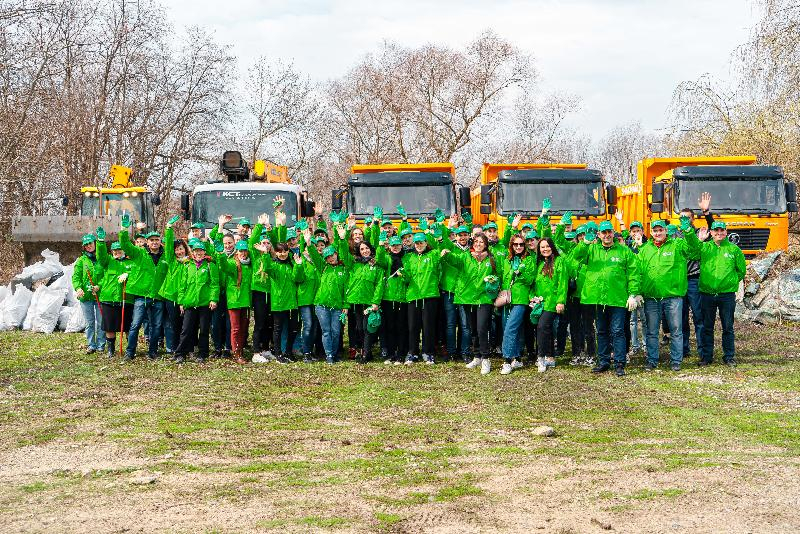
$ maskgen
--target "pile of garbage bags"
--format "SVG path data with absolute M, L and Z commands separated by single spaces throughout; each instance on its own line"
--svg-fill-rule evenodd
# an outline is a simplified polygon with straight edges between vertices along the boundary
M 51 333 L 57 329 L 66 332 L 81 332 L 87 327 L 82 311 L 71 282 L 75 264 L 65 266 L 60 263 L 59 254 L 46 249 L 41 253 L 43 260 L 24 268 L 22 272 L 15 276 L 9 285 L 4 287 L 0 286 L 0 331 L 20 329 L 36 332 Z
M 737 294 L 736 319 L 764 324 L 785 321 L 800 321 L 800 251 L 790 249 L 790 252 L 778 251 L 759 255 L 748 264 L 747 273 L 741 289 Z

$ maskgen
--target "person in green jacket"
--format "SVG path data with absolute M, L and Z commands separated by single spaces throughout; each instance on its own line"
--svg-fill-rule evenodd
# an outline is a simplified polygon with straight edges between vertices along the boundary
M 167 265 L 167 272 L 158 294 L 165 301 L 166 315 L 164 322 L 164 332 L 167 355 L 173 355 L 177 347 L 182 329 L 183 316 L 180 312 L 178 301 L 178 292 L 183 276 L 183 271 L 190 259 L 190 251 L 185 240 L 181 239 L 175 239 L 174 231 L 171 226 L 179 220 L 179 216 L 176 215 L 169 220 L 166 226 L 164 248 L 164 259 Z
M 715 221 L 711 226 L 711 241 L 701 242 L 691 228 L 691 221 L 689 217 L 681 216 L 681 226 L 690 249 L 700 258 L 699 287 L 703 320 L 702 342 L 699 349 L 701 366 L 710 365 L 713 361 L 714 337 L 714 328 L 718 310 L 722 329 L 723 362 L 732 367 L 736 365 L 735 352 L 734 315 L 736 303 L 735 294 L 746 273 L 746 262 L 741 249 L 728 240 L 726 224 L 721 221 Z
M 490 352 L 490 323 L 493 312 L 493 304 L 500 287 L 500 274 L 497 260 L 490 251 L 488 238 L 483 234 L 473 235 L 471 250 L 464 251 L 456 247 L 448 240 L 443 240 L 441 253 L 443 261 L 459 268 L 462 274 L 457 286 L 454 300 L 455 304 L 463 306 L 469 318 L 471 331 L 477 334 L 478 348 L 474 351 L 475 357 L 466 366 L 471 369 L 481 366 L 481 374 L 487 374 L 491 371 Z
M 299 255 L 292 255 L 288 245 L 284 242 L 274 244 L 271 255 L 265 245 L 257 245 L 261 253 L 262 269 L 268 273 L 271 281 L 271 311 L 273 319 L 272 341 L 273 347 L 277 352 L 276 361 L 283 364 L 293 362 L 292 351 L 298 331 L 299 317 L 297 298 L 297 284 L 303 281 L 304 272 L 301 266 L 302 260 Z M 288 328 L 286 350 L 282 349 L 282 337 L 285 324 Z
M 640 276 L 637 262 L 634 255 L 627 246 L 616 243 L 614 237 L 614 230 L 610 221 L 603 221 L 599 226 L 600 243 L 594 243 L 596 237 L 593 230 L 588 230 L 583 242 L 578 244 L 573 251 L 573 258 L 579 264 L 586 264 L 586 275 L 581 294 L 581 303 L 595 305 L 595 319 L 597 334 L 597 342 L 598 362 L 591 372 L 600 373 L 609 371 L 612 346 L 615 363 L 615 371 L 618 376 L 624 376 L 627 351 L 625 334 L 626 308 L 631 311 L 636 308 L 639 294 Z
M 509 309 L 503 334 L 502 349 L 504 363 L 501 369 L 501 375 L 509 374 L 514 370 L 523 367 L 521 359 L 522 349 L 525 338 L 525 332 L 522 326 L 528 314 L 531 294 L 531 288 L 536 272 L 536 257 L 528 254 L 524 237 L 520 234 L 515 234 L 510 237 L 508 261 L 503 264 L 504 272 L 502 278 L 502 285 L 508 305 Z
M 441 275 L 441 259 L 437 249 L 433 249 L 425 233 L 416 233 L 413 237 L 414 249 L 403 255 L 402 260 L 404 277 L 407 284 L 406 297 L 408 304 L 408 352 L 405 363 L 411 365 L 418 359 L 420 347 L 420 331 L 422 334 L 422 360 L 427 364 L 431 365 L 435 363 L 434 359 L 436 338 L 438 304 L 440 295 L 439 282 Z M 448 238 L 443 241 L 451 243 Z
M 555 367 L 553 324 L 556 316 L 563 316 L 566 306 L 569 274 L 565 262 L 551 238 L 546 238 L 539 241 L 536 271 L 531 292 L 531 301 L 534 305 L 541 303 L 544 307 L 537 325 L 537 341 L 538 351 L 537 366 L 539 372 L 545 372 L 548 368 Z
M 234 255 L 228 256 L 224 251 L 216 254 L 216 260 L 221 276 L 225 281 L 225 292 L 227 296 L 227 313 L 231 327 L 230 344 L 234 361 L 239 364 L 247 364 L 243 356 L 243 351 L 249 326 L 249 315 L 251 303 L 251 288 L 253 267 L 247 241 L 241 240 L 234 244 Z
M 382 321 L 385 326 L 383 332 L 387 354 L 385 364 L 401 365 L 406 357 L 408 344 L 408 305 L 406 297 L 406 285 L 402 259 L 405 254 L 400 237 L 395 235 L 387 238 L 388 249 L 383 247 L 384 243 L 380 241 L 377 256 L 379 264 L 385 265 L 385 285 L 381 305 Z
M 102 324 L 108 356 L 113 358 L 116 348 L 116 332 L 123 333 L 129 330 L 133 312 L 132 298 L 126 293 L 128 276 L 135 268 L 134 262 L 127 258 L 119 242 L 112 243 L 110 256 L 105 243 L 106 232 L 101 226 L 96 229 L 97 243 L 97 264 L 94 276 L 98 279 L 99 291 L 99 299 L 101 304 Z
M 334 245 L 326 246 L 320 253 L 311 246 L 308 250 L 311 257 L 320 274 L 320 281 L 318 290 L 314 298 L 315 312 L 319 321 L 322 332 L 322 341 L 326 356 L 327 364 L 332 365 L 337 361 L 342 325 L 347 316 L 347 306 L 345 298 L 348 282 L 348 271 L 344 264 L 339 258 Z
M 276 358 L 270 348 L 273 335 L 273 319 L 270 310 L 270 292 L 271 286 L 269 273 L 263 268 L 262 255 L 270 253 L 275 230 L 270 226 L 268 214 L 261 214 L 248 240 L 253 266 L 253 275 L 251 286 L 253 314 L 252 363 L 266 363 Z
M 467 316 L 465 310 L 454 302 L 456 287 L 461 274 L 458 268 L 446 262 L 442 262 L 440 283 L 442 304 L 445 315 L 445 343 L 448 357 L 451 361 L 455 361 L 456 355 L 460 354 L 464 364 L 468 363 L 473 359 L 471 353 L 471 333 Z M 453 228 L 452 233 L 455 237 L 454 245 L 464 251 L 468 251 L 470 247 L 470 230 L 464 225 Z M 449 239 L 450 229 L 444 228 L 444 239 Z M 456 226 L 456 217 L 451 217 L 449 226 Z M 457 344 L 457 328 L 460 329 L 460 343 Z
M 563 256 L 566 261 L 569 274 L 569 281 L 566 313 L 568 318 L 570 334 L 572 357 L 569 365 L 585 365 L 593 368 L 596 352 L 596 343 L 594 323 L 595 310 L 593 305 L 589 305 L 581 303 L 581 294 L 586 274 L 586 264 L 574 262 L 573 253 L 576 244 L 583 241 L 587 230 L 584 224 L 575 229 L 575 241 L 569 249 L 569 253 Z M 555 241 L 558 248 L 563 250 L 559 243 Z M 565 232 L 562 238 L 567 241 Z
M 325 248 L 325 241 L 313 237 L 306 221 L 300 221 L 297 226 L 302 225 L 301 232 L 298 242 L 303 260 L 302 265 L 304 282 L 298 286 L 297 296 L 299 313 L 302 322 L 301 339 L 301 349 L 304 363 L 312 363 L 316 361 L 314 350 L 314 345 L 321 346 L 321 341 L 319 323 L 314 312 L 314 298 L 319 287 L 320 275 L 316 264 L 308 249 L 313 248 L 319 253 Z
M 641 294 L 644 298 L 646 334 L 645 339 L 647 355 L 645 370 L 652 371 L 658 366 L 659 356 L 659 334 L 662 316 L 668 323 L 670 333 L 670 369 L 679 372 L 683 358 L 683 348 L 682 315 L 683 299 L 688 289 L 687 262 L 691 258 L 687 242 L 683 239 L 667 239 L 666 221 L 654 220 L 651 224 L 651 239 L 640 246 L 636 255 L 641 273 Z
M 175 353 L 174 362 L 180 364 L 184 362 L 187 355 L 197 348 L 196 361 L 203 363 L 207 360 L 209 353 L 209 341 L 211 313 L 216 307 L 219 296 L 219 281 L 218 266 L 207 257 L 206 245 L 201 241 L 197 239 L 190 241 L 191 259 L 182 272 L 182 277 L 178 293 L 178 301 L 183 318 L 183 325 L 179 343 Z
M 72 278 L 72 285 L 80 304 L 87 326 L 85 332 L 87 343 L 86 353 L 90 354 L 103 350 L 105 345 L 105 334 L 102 328 L 102 317 L 98 299 L 99 287 L 96 270 L 97 263 L 96 250 L 96 238 L 94 234 L 87 234 L 82 237 L 82 254 L 75 263 Z

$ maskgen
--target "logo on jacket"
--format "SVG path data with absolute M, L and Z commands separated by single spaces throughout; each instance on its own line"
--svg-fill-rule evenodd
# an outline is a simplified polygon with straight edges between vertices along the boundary
M 736 245 L 739 245 L 741 238 L 740 234 L 733 232 L 735 233 L 730 233 L 728 236 L 728 240 L 732 243 Z

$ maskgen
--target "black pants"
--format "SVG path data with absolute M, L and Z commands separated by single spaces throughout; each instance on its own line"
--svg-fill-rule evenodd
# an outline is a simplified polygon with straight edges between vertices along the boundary
M 408 350 L 408 304 L 404 303 L 388 301 L 383 301 L 381 305 L 382 313 L 382 326 L 386 341 L 387 356 L 394 361 L 402 361 L 405 357 Z
M 359 322 L 359 317 L 355 314 L 355 310 L 352 306 L 347 309 L 347 323 L 349 347 L 351 349 L 356 349 L 361 350 L 363 346 L 363 336 L 358 326 Z
M 253 320 L 253 352 L 258 353 L 268 349 L 272 336 L 272 321 L 270 317 L 269 306 L 269 294 L 259 291 L 252 291 L 252 306 L 254 311 Z
M 538 353 L 539 357 L 551 357 L 554 355 L 553 350 L 553 322 L 557 315 L 555 312 L 544 311 L 539 320 L 537 327 L 537 337 Z
M 272 339 L 273 349 L 276 353 L 283 353 L 291 355 L 293 351 L 294 342 L 298 334 L 299 314 L 299 310 L 295 309 L 294 310 L 276 311 L 272 311 L 273 323 Z M 281 340 L 284 324 L 288 324 L 288 329 L 286 351 L 282 350 Z
M 372 359 L 372 347 L 377 337 L 377 333 L 369 333 L 367 329 L 368 315 L 364 313 L 372 305 L 354 304 L 351 308 L 354 318 L 354 326 L 357 337 L 362 341 L 359 347 L 362 351 L 362 357 L 366 360 Z M 351 346 L 357 346 L 351 343 Z
M 436 325 L 439 297 L 432 297 L 413 301 L 408 304 L 408 343 L 409 351 L 412 355 L 419 356 L 419 349 L 420 329 L 422 332 L 422 353 L 432 356 L 435 356 L 436 330 Z
M 555 355 L 560 357 L 564 355 L 565 349 L 569 322 L 566 310 L 565 312 L 557 316 L 557 323 L 555 349 Z
M 477 347 L 473 347 L 473 353 L 482 358 L 488 358 L 490 355 L 490 324 L 493 318 L 493 305 L 489 304 L 483 304 L 479 305 L 464 305 L 468 318 L 471 331 L 474 333 L 477 340 Z
M 578 300 L 568 305 L 567 311 L 569 316 L 572 346 L 572 355 L 576 356 L 581 352 L 585 352 L 588 356 L 593 357 L 596 355 L 596 345 L 594 321 L 594 306 L 581 304 Z
M 183 321 L 179 344 L 176 350 L 176 355 L 184 356 L 192 351 L 197 347 L 196 357 L 207 358 L 209 353 L 209 341 L 211 310 L 206 306 L 203 307 L 184 308 Z
M 524 331 L 525 345 L 528 359 L 531 360 L 535 359 L 537 355 L 537 325 L 531 323 L 530 316 L 532 309 L 529 305 L 526 311 L 524 322 Z
M 224 350 L 231 351 L 231 328 L 230 319 L 228 312 L 226 295 L 226 291 L 220 291 L 220 295 L 217 304 L 217 308 L 211 312 L 211 334 L 215 350 L 221 352 Z
M 714 341 L 714 330 L 717 312 L 720 316 L 723 359 L 724 363 L 735 361 L 735 338 L 734 331 L 735 293 L 723 293 L 715 295 L 704 293 L 700 293 L 703 318 L 702 342 L 699 349 L 701 360 L 706 363 L 711 363 L 713 359 Z

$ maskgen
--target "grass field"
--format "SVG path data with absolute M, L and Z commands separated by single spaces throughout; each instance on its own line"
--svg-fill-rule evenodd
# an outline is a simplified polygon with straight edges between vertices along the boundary
M 140 358 L 131 365 L 83 354 L 80 335 L 0 333 L 0 531 L 184 532 L 315 531 L 451 532 L 782 532 L 799 530 L 800 461 L 800 326 L 739 326 L 739 367 L 696 368 L 694 356 L 681 372 L 642 373 L 640 360 L 633 360 L 628 377 L 592 376 L 587 369 L 561 364 L 543 376 L 528 368 L 505 377 L 495 371 L 486 378 L 459 365 L 397 367 L 378 364 L 237 366 L 223 361 L 177 367 L 165 361 L 152 363 Z M 531 431 L 541 423 L 555 428 L 556 437 L 539 437 Z

